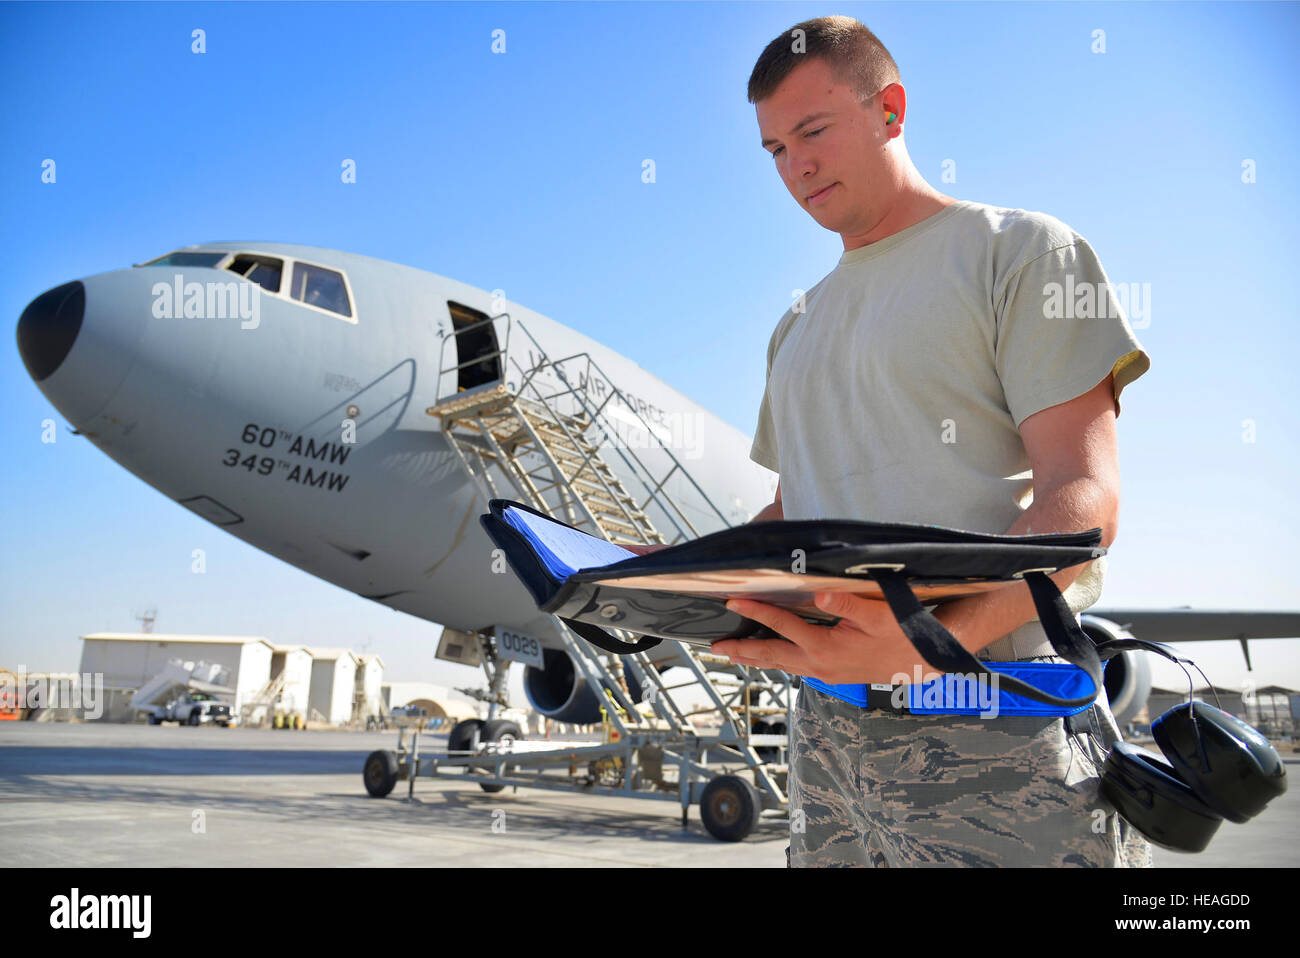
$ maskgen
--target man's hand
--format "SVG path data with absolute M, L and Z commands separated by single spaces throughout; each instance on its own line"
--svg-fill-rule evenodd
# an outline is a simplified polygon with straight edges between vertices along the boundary
M 712 651 L 730 658 L 734 663 L 764 668 L 773 668 L 835 684 L 859 683 L 910 684 L 915 680 L 915 670 L 919 667 L 923 682 L 940 674 L 923 660 L 902 631 L 886 601 L 839 593 L 816 593 L 816 607 L 842 620 L 830 627 L 809 624 L 793 612 L 757 601 L 734 599 L 727 602 L 727 609 L 764 624 L 787 639 L 726 639 L 712 644 Z

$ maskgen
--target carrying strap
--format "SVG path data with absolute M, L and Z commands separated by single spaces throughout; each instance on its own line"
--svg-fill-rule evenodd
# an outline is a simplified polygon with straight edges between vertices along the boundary
M 1092 681 L 1092 691 L 1086 697 L 1060 698 L 1014 676 L 992 671 L 972 653 L 960 644 L 946 627 L 919 602 L 904 576 L 897 572 L 878 570 L 872 573 L 904 634 L 929 665 L 943 672 L 986 675 L 1000 688 L 1046 704 L 1066 707 L 1085 706 L 1093 701 L 1102 687 L 1102 667 L 1094 645 L 1078 624 L 1057 587 L 1044 572 L 1037 571 L 1025 572 L 1023 577 L 1030 590 L 1041 623 L 1055 652 L 1085 672 Z
M 922 606 L 904 577 L 898 572 L 878 570 L 872 573 L 904 634 L 929 665 L 943 672 L 985 675 L 1001 689 L 1049 705 L 1071 708 L 1090 705 L 1102 687 L 1102 667 L 1094 643 L 1081 629 L 1056 585 L 1042 572 L 1026 572 L 1023 577 L 1030 590 L 1041 623 L 1055 652 L 1091 678 L 1092 690 L 1088 695 L 1071 698 L 1055 696 L 1030 683 L 1003 672 L 991 670 L 972 653 L 963 647 L 939 620 Z M 571 619 L 560 618 L 562 622 L 578 636 L 606 652 L 622 655 L 645 651 L 664 641 L 658 637 L 644 636 L 635 643 L 622 642 L 601 627 Z
M 644 636 L 635 643 L 627 643 L 615 638 L 603 628 L 576 620 L 560 618 L 561 622 L 581 638 L 603 650 L 618 655 L 623 655 L 645 651 L 658 645 L 663 641 L 660 637 Z

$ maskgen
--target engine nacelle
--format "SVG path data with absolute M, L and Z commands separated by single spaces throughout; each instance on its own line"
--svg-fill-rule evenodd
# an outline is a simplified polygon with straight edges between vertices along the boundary
M 1139 713 L 1146 703 L 1151 691 L 1151 671 L 1146 652 L 1124 651 L 1105 663 L 1104 685 L 1113 715 L 1121 729 Z M 1098 643 L 1114 639 L 1134 638 L 1127 630 L 1112 621 L 1083 613 L 1080 618 L 1083 631 Z
M 597 724 L 601 721 L 599 698 L 575 667 L 568 654 L 561 650 L 543 648 L 543 669 L 527 666 L 524 673 L 524 691 L 534 710 L 556 721 L 581 725 Z M 641 688 L 629 670 L 625 670 L 625 678 L 632 701 L 636 703 L 641 700 Z

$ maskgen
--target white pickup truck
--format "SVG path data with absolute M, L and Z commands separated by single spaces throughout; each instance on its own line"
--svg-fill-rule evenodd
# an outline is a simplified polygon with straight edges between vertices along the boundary
M 231 722 L 231 706 L 204 692 L 191 690 L 182 693 L 179 697 L 170 701 L 165 705 L 154 706 L 152 711 L 148 716 L 148 723 L 152 725 L 160 724 L 165 721 L 172 721 L 193 726 L 204 724 L 216 724 L 227 728 Z

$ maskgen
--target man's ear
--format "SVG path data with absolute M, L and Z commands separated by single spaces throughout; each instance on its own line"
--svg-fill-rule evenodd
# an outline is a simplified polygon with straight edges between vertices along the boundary
M 887 124 L 890 131 L 901 127 L 904 121 L 906 113 L 906 91 L 900 83 L 891 83 L 882 90 L 876 97 L 876 109 L 881 110 L 882 122 L 892 113 L 895 118 Z

